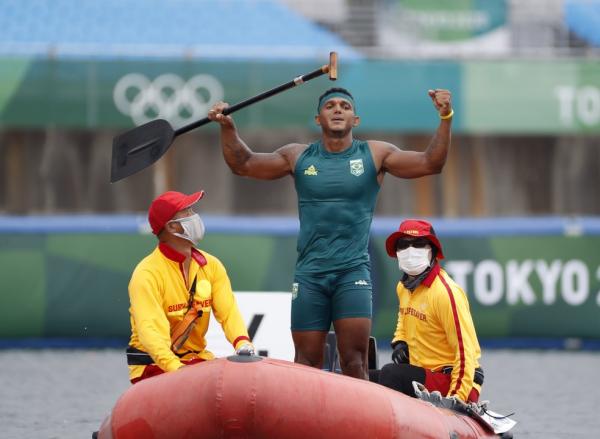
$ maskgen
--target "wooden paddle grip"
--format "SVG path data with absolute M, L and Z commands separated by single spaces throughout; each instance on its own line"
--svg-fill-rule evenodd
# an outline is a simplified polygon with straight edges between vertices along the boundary
M 329 79 L 332 80 L 336 80 L 337 78 L 338 73 L 337 69 L 338 57 L 337 52 L 330 52 L 330 61 L 328 67 Z

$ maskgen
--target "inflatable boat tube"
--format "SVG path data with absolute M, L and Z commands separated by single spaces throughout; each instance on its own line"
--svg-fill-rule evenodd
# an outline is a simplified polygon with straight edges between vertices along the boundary
M 280 360 L 259 357 L 233 356 L 184 367 L 180 370 L 144 380 L 132 386 L 119 398 L 110 415 L 103 423 L 98 434 L 99 439 L 170 439 L 174 438 L 205 439 L 352 439 L 447 438 L 451 439 L 497 437 L 477 423 L 474 419 L 451 410 L 440 408 L 376 384 Z

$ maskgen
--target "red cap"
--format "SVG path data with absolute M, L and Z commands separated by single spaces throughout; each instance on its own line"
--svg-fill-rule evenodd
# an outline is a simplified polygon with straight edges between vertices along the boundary
M 148 212 L 148 218 L 153 234 L 158 235 L 164 227 L 174 216 L 179 211 L 187 208 L 198 202 L 204 195 L 204 191 L 196 192 L 190 195 L 188 195 L 174 191 L 168 191 L 159 196 L 152 202 Z
M 425 237 L 438 249 L 436 256 L 437 259 L 443 259 L 444 257 L 441 244 L 437 238 L 434 230 L 432 226 L 429 222 L 422 220 L 408 219 L 401 223 L 398 230 L 390 235 L 386 240 L 386 250 L 389 256 L 395 258 L 397 257 L 396 252 L 396 243 L 399 238 L 406 237 Z

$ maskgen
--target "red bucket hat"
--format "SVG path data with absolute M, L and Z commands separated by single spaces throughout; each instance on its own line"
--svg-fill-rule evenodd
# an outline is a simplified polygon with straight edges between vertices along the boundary
M 423 237 L 428 239 L 437 249 L 436 259 L 444 259 L 441 245 L 432 226 L 429 222 L 423 220 L 407 219 L 400 224 L 399 229 L 390 235 L 386 240 L 386 251 L 390 257 L 396 258 L 396 243 L 399 238 L 406 237 Z
M 173 217 L 179 211 L 187 208 L 198 202 L 204 195 L 204 191 L 196 192 L 189 195 L 174 191 L 168 191 L 155 198 L 150 206 L 148 213 L 148 218 L 153 234 L 158 235 L 164 227 Z

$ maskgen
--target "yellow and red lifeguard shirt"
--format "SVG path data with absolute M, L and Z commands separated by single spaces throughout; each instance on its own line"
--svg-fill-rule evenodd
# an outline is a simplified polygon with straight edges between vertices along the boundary
M 138 264 L 133 273 L 129 285 L 131 334 L 130 346 L 148 353 L 161 369 L 168 372 L 176 370 L 183 366 L 181 359 L 201 358 L 207 360 L 213 359 L 214 355 L 206 349 L 206 337 L 211 311 L 222 327 L 226 337 L 235 349 L 244 341 L 249 341 L 247 330 L 237 305 L 226 270 L 221 262 L 216 257 L 193 248 L 189 269 L 189 276 L 185 279 L 183 263 L 186 257 L 164 243 L 160 243 L 155 250 Z M 183 318 L 188 309 L 190 290 L 196 278 L 194 296 L 196 300 L 200 301 L 203 313 L 192 330 L 189 337 L 176 353 L 171 350 L 171 331 Z M 129 365 L 130 380 L 141 376 L 146 366 Z
M 465 402 L 473 387 L 481 393 L 481 386 L 473 382 L 475 370 L 478 366 L 481 352 L 470 312 L 467 295 L 437 263 L 429 274 L 412 293 L 400 281 L 397 286 L 399 302 L 398 324 L 392 342 L 403 340 L 409 345 L 410 364 L 437 372 L 446 366 L 452 366 L 451 386 L 447 396 L 456 395 Z

